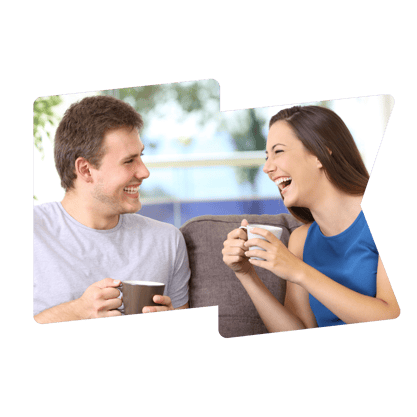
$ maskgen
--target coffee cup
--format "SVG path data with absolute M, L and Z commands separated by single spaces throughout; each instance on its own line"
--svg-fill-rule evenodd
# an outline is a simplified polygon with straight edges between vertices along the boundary
M 254 228 L 258 228 L 266 230 L 270 232 L 276 237 L 280 240 L 282 233 L 283 228 L 268 225 L 252 224 L 251 225 L 245 226 L 241 226 L 240 228 L 244 229 L 247 231 L 248 239 L 259 238 L 265 240 L 266 240 L 264 237 L 258 234 L 253 233 L 252 231 Z M 264 250 L 264 249 L 258 246 L 251 246 L 250 249 L 253 250 Z M 251 259 L 261 260 L 265 260 L 265 259 L 257 257 L 251 257 Z
M 142 313 L 142 309 L 146 306 L 157 306 L 159 305 L 152 300 L 155 295 L 163 295 L 165 287 L 164 283 L 145 281 L 124 281 L 117 287 L 122 295 L 123 305 L 119 310 L 125 315 L 138 314 Z

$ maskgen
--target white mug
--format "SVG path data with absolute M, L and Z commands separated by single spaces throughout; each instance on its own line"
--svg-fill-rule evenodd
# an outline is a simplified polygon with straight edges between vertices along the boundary
M 239 227 L 243 229 L 247 230 L 248 240 L 254 238 L 259 238 L 265 240 L 266 240 L 264 237 L 258 234 L 253 233 L 252 230 L 254 228 L 260 228 L 266 230 L 270 232 L 276 237 L 280 240 L 282 233 L 282 228 L 268 225 L 250 224 L 252 225 L 244 226 Z M 264 249 L 257 246 L 251 246 L 250 249 L 253 250 L 264 250 Z M 251 259 L 262 260 L 266 260 L 258 257 L 251 257 Z

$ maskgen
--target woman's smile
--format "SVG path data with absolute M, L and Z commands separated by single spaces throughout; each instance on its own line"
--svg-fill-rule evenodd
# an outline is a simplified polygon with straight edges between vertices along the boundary
M 292 179 L 291 177 L 280 177 L 277 179 L 273 179 L 273 181 L 279 188 L 282 193 L 291 185 Z

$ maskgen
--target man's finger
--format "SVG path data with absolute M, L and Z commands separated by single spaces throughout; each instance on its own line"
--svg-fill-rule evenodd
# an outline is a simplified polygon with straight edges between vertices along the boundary
M 106 300 L 103 304 L 102 312 L 103 311 L 105 311 L 114 310 L 122 306 L 122 300 L 118 298 L 112 298 L 108 300 Z
M 111 310 L 109 310 L 105 312 L 106 313 L 102 315 L 105 317 L 110 317 L 121 316 L 122 314 L 119 310 L 115 309 Z
M 115 287 L 119 286 L 121 282 L 120 280 L 115 280 L 110 278 L 106 278 L 102 280 L 97 282 L 96 285 L 96 286 L 103 289 L 109 287 Z
M 167 306 L 171 305 L 171 300 L 169 296 L 166 296 L 156 295 L 153 297 L 153 301 L 158 304 L 165 305 L 163 306 Z
M 158 306 L 147 306 L 143 308 L 142 313 L 149 313 L 156 312 L 165 311 L 169 310 L 169 308 L 165 306 L 162 307 Z
M 102 291 L 103 297 L 105 300 L 117 298 L 121 295 L 121 291 L 119 289 L 110 287 L 105 287 Z

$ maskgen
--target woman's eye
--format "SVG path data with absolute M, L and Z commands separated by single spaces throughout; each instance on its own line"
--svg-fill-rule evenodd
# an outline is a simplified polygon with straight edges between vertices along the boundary
M 275 154 L 277 154 L 283 152 L 283 150 L 275 150 Z

